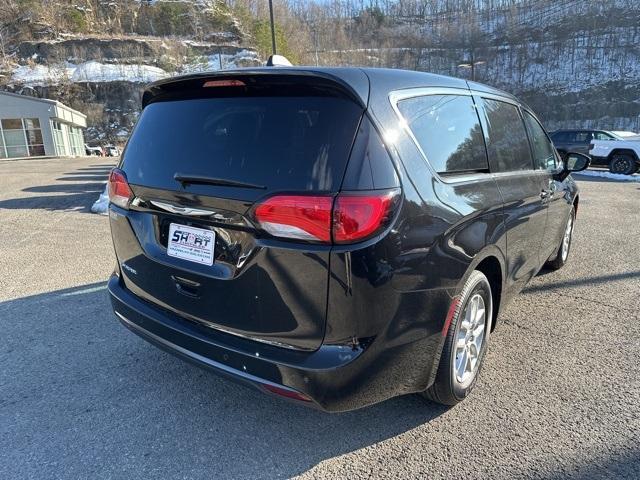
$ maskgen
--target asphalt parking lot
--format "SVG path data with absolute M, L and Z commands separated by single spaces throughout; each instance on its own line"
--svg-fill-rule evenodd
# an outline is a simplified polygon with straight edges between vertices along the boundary
M 504 313 L 493 336 L 486 363 L 473 396 L 449 411 L 410 395 L 351 413 L 329 415 L 286 403 L 214 376 L 159 350 L 130 333 L 116 321 L 108 302 L 104 283 L 115 264 L 106 216 L 88 213 L 113 162 L 100 158 L 0 161 L 0 327 L 0 478 L 141 478 L 417 478 L 640 478 L 640 183 L 617 183 L 582 176 L 582 193 L 570 263 L 559 272 L 540 274 Z

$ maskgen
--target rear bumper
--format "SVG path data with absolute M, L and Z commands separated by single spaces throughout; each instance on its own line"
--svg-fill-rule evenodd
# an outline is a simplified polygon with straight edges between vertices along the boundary
M 115 274 L 110 280 L 108 286 L 114 311 L 123 325 L 154 345 L 223 376 L 265 392 L 287 398 L 302 404 L 326 411 L 346 411 L 372 404 L 394 396 L 424 390 L 431 379 L 430 368 L 425 368 L 424 352 L 433 350 L 431 343 L 439 339 L 428 338 L 399 346 L 396 342 L 387 342 L 380 338 L 354 348 L 344 345 L 324 345 L 314 352 L 305 352 L 268 345 L 237 337 L 193 323 L 141 299 L 125 288 Z M 428 366 L 432 365 L 434 359 L 429 359 Z

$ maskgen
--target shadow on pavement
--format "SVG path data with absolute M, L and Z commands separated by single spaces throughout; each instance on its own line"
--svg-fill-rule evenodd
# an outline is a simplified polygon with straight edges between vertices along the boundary
M 28 193 L 48 193 L 54 195 L 32 196 L 0 200 L 0 209 L 39 209 L 51 211 L 64 211 L 71 210 L 89 213 L 91 206 L 102 192 L 109 173 L 113 165 L 101 165 L 84 167 L 72 172 L 65 173 L 63 177 L 57 178 L 54 184 L 48 185 L 34 186 L 25 188 L 21 191 Z
M 0 426 L 0 447 L 6 464 L 0 468 L 2 478 L 89 478 L 93 477 L 152 478 L 266 478 L 289 477 L 305 472 L 322 461 L 366 447 L 406 432 L 444 413 L 447 408 L 428 403 L 416 396 L 401 397 L 361 410 L 340 414 L 327 414 L 279 400 L 221 378 L 156 349 L 121 326 L 113 315 L 104 282 L 0 303 L 3 337 L 0 358 L 1 408 L 9 414 Z
M 577 480 L 616 479 L 622 479 L 637 480 L 640 476 L 640 452 L 637 445 L 629 445 L 629 452 L 612 452 L 611 457 L 601 460 L 596 458 L 589 464 L 576 471 L 568 471 L 560 472 L 544 477 L 548 480 L 559 480 L 569 478 Z
M 569 287 L 575 287 L 587 285 L 594 285 L 616 281 L 624 280 L 636 277 L 640 277 L 640 270 L 621 273 L 605 275 L 561 281 L 552 283 L 547 283 L 540 285 L 529 285 L 523 289 L 523 293 L 530 293 L 542 291 L 553 290 Z M 554 272 L 551 270 L 543 270 L 540 274 L 545 275 Z
M 610 183 L 623 183 L 621 184 L 630 183 L 634 183 L 629 180 L 620 180 L 611 178 L 603 177 L 599 177 L 587 175 L 580 175 L 579 173 L 575 173 L 571 176 L 576 180 L 582 182 L 588 182 L 603 183 L 601 182 Z M 637 175 L 632 175 L 633 178 L 637 177 Z

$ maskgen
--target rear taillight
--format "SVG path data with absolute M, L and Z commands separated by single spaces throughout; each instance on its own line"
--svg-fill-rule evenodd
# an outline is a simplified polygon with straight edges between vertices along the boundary
M 121 170 L 115 167 L 111 172 L 109 177 L 108 184 L 109 201 L 114 204 L 122 208 L 128 209 L 130 203 L 134 195 L 128 183 L 125 173 Z
M 254 217 L 263 229 L 272 235 L 279 237 L 325 242 L 330 242 L 331 228 L 331 215 L 333 196 L 308 196 L 278 195 L 267 199 L 255 209 Z
M 277 237 L 304 240 L 325 243 L 353 243 L 373 236 L 389 225 L 397 206 L 400 188 L 371 192 L 343 192 L 336 197 L 329 195 L 317 196 L 295 195 L 276 195 L 259 204 L 254 210 L 253 216 L 260 227 L 270 234 Z
M 349 243 L 365 239 L 375 234 L 389 223 L 398 197 L 399 189 L 393 189 L 382 193 L 354 194 L 340 194 L 336 200 L 333 213 L 333 239 L 335 243 Z

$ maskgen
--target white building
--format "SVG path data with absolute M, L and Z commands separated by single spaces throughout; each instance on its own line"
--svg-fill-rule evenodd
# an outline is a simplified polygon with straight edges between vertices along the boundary
M 85 155 L 83 128 L 86 128 L 86 116 L 79 112 L 68 107 L 57 101 L 46 99 L 41 99 L 5 92 L 0 92 L 0 158 L 34 157 L 43 156 L 78 156 Z

